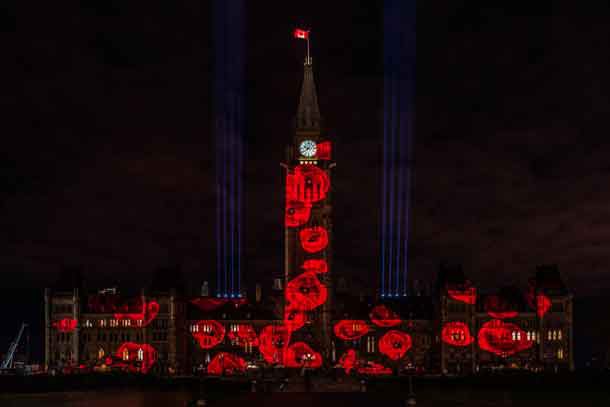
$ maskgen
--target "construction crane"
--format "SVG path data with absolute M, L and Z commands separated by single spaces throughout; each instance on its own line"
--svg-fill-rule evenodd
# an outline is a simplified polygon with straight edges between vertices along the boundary
M 3 360 L 0 365 L 0 369 L 7 369 L 12 366 L 13 358 L 18 346 L 24 331 L 27 326 L 26 322 L 22 324 L 18 334 L 16 338 L 9 347 L 8 352 Z

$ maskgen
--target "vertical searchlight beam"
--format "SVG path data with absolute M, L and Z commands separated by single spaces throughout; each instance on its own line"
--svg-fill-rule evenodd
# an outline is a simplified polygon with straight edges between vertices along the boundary
M 407 295 L 408 249 L 412 180 L 412 161 L 414 131 L 415 93 L 415 26 L 416 0 L 384 0 L 384 99 L 383 154 L 382 176 L 380 260 L 381 286 L 381 297 L 398 297 Z
M 244 113 L 245 89 L 245 0 L 215 0 L 213 5 L 214 17 L 213 31 L 215 52 L 214 79 L 214 109 L 216 165 L 216 190 L 217 198 L 216 241 L 217 245 L 216 256 L 216 293 L 217 297 L 230 298 L 241 297 L 241 273 L 242 265 L 241 252 L 242 238 L 243 160 L 245 129 Z

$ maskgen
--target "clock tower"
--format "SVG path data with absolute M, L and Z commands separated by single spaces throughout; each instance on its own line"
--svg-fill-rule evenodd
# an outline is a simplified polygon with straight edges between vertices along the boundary
M 336 165 L 332 161 L 332 142 L 323 130 L 314 80 L 312 61 L 308 56 L 304 64 L 304 76 L 295 121 L 295 132 L 291 144 L 287 147 L 285 169 L 285 185 L 284 248 L 285 259 L 284 270 L 286 283 L 285 290 L 285 322 L 292 334 L 291 342 L 302 341 L 309 345 L 314 352 L 318 352 L 325 363 L 329 362 L 332 337 L 331 310 L 333 293 L 332 276 L 332 238 L 331 169 Z

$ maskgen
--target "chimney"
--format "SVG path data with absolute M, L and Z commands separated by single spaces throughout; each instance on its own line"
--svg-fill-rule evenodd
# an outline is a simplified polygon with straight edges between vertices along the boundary
M 273 284 L 273 290 L 281 290 L 283 289 L 282 280 L 281 278 L 275 278 Z
M 256 303 L 260 303 L 262 298 L 262 289 L 261 284 L 257 283 L 255 287 L 255 301 Z

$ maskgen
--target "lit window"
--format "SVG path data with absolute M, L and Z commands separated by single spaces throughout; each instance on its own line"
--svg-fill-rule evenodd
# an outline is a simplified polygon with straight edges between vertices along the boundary
M 118 321 L 115 319 L 111 319 L 110 322 L 110 327 L 117 327 L 118 325 Z
M 124 361 L 128 361 L 129 359 L 129 353 L 128 349 L 124 349 L 122 355 L 122 357 Z
M 515 341 L 517 340 L 517 333 L 518 332 L 514 331 L 512 333 L 512 340 Z
M 561 360 L 565 359 L 564 358 L 563 348 L 562 350 L 562 348 L 559 348 L 557 352 L 557 358 Z
M 554 330 L 552 332 L 552 340 L 556 340 L 557 338 L 557 332 L 558 331 Z
M 105 352 L 103 348 L 100 348 L 98 351 L 98 359 L 102 359 L 105 355 Z
M 139 348 L 137 352 L 137 357 L 138 361 L 143 361 L 144 355 L 143 349 L 141 348 Z
M 92 322 L 89 320 L 85 320 L 84 324 L 84 328 L 85 327 L 89 328 L 93 326 Z
M 562 332 L 560 329 L 558 332 L 558 340 L 561 340 L 562 338 Z
M 552 338 L 552 333 L 549 329 L 548 334 L 548 338 L 546 338 L 550 341 Z
M 99 319 L 99 326 L 103 328 L 106 327 L 107 322 L 106 321 L 105 319 L 101 319 L 100 321 Z

